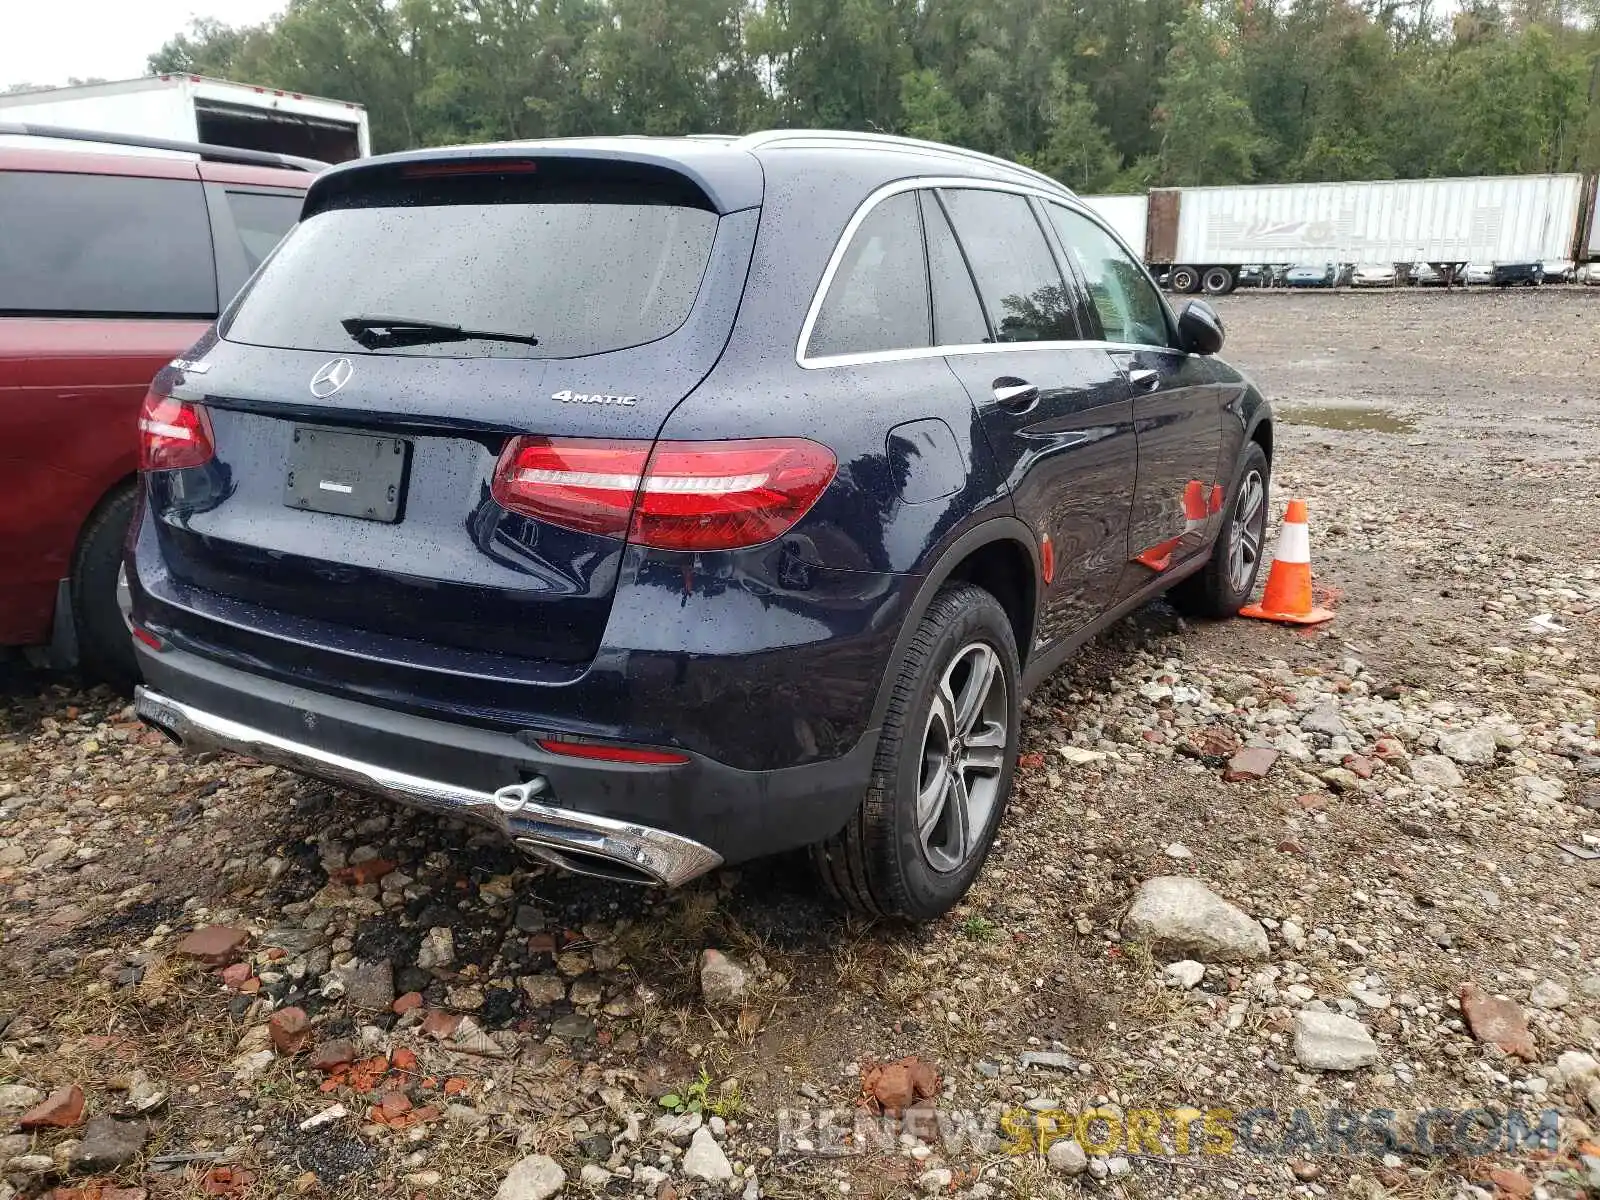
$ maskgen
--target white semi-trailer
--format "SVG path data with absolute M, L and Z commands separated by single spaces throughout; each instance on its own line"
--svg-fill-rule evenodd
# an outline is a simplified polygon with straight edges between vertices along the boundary
M 1431 264 L 1451 278 L 1469 263 L 1529 263 L 1590 257 L 1583 230 L 1594 193 L 1594 180 L 1577 174 L 1154 189 L 1146 196 L 1085 197 L 1155 270 L 1168 272 L 1173 291 L 1222 294 L 1232 290 L 1246 265 Z
M 331 163 L 367 156 L 370 152 L 368 116 L 360 104 L 185 74 L 173 74 L 123 81 L 0 95 L 0 123 L 50 127 L 269 152 Z

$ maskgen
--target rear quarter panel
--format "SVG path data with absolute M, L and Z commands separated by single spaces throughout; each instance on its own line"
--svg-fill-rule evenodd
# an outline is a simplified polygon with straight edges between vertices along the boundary
M 73 550 L 82 524 L 106 493 L 137 470 L 136 417 L 143 394 L 160 367 L 203 334 L 207 324 L 195 321 L 0 317 L 0 479 L 0 542 L 7 550 L 0 558 L 0 643 L 31 644 L 48 640 L 57 582 L 69 575 Z

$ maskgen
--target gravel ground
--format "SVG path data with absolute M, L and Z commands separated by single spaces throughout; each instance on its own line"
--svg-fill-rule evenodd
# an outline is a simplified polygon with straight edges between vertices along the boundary
M 0 763 L 0 1197 L 372 1196 L 537 1199 L 550 1195 L 668 1196 L 1383 1196 L 1600 1196 L 1600 858 L 1600 662 L 1600 351 L 1600 293 L 1548 289 L 1514 294 L 1239 295 L 1223 302 L 1231 360 L 1252 373 L 1280 410 L 1276 496 L 1309 499 L 1318 587 L 1339 616 L 1310 633 L 1245 621 L 1190 627 L 1158 604 L 1121 623 L 1031 698 L 1018 789 L 991 863 L 965 907 L 924 930 L 849 923 L 815 899 L 801 863 L 761 864 L 665 896 L 551 875 L 470 832 L 229 757 L 185 759 L 133 720 L 125 697 L 33 676 L 6 677 Z M 1535 1136 L 1511 1143 L 1495 1133 L 1508 1112 L 1522 1113 Z M 1429 1148 L 1412 1135 L 1424 1111 L 1433 1113 Z

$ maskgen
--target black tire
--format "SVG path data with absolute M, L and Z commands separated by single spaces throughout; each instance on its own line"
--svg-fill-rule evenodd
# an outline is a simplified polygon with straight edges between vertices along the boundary
M 136 504 L 136 492 L 130 484 L 107 495 L 82 529 L 72 565 L 71 592 L 81 668 L 86 675 L 125 687 L 137 681 L 138 673 L 130 636 L 117 601 L 118 576 L 129 526 Z
M 1200 284 L 1200 273 L 1196 268 L 1189 266 L 1174 266 L 1169 276 L 1169 286 L 1173 292 L 1183 294 L 1192 294 L 1199 290 Z
M 1206 268 L 1201 281 L 1201 288 L 1207 295 L 1223 296 L 1232 292 L 1236 285 L 1236 278 L 1232 270 L 1226 267 L 1214 267 Z
M 858 912 L 926 921 L 944 914 L 964 897 L 986 859 L 1009 797 L 1020 739 L 1019 664 L 1012 628 L 1004 609 L 990 593 L 970 584 L 952 584 L 941 590 L 923 616 L 905 658 L 897 669 L 868 788 L 860 808 L 843 830 L 811 849 L 814 863 L 829 894 Z M 934 702 L 947 673 L 955 672 L 953 688 L 957 702 L 967 696 L 963 682 L 974 678 L 973 659 L 982 659 L 975 647 L 990 652 L 1005 694 L 998 701 L 986 692 L 975 715 L 1004 746 L 997 749 L 998 770 L 975 775 L 989 801 L 980 820 L 964 841 L 966 856 L 953 865 L 936 842 L 942 830 L 950 838 L 949 812 L 941 811 L 927 837 L 918 828 L 918 794 L 938 791 L 937 780 L 952 777 L 950 766 L 963 747 L 958 734 L 948 757 L 926 754 L 938 723 Z M 994 733 L 992 717 L 1003 711 L 1005 728 Z
M 1224 509 L 1224 520 L 1205 566 L 1173 587 L 1168 594 L 1169 602 L 1183 614 L 1221 619 L 1235 615 L 1252 593 L 1264 554 L 1265 530 L 1270 498 L 1270 464 L 1261 446 L 1253 441 L 1247 442 L 1239 457 Z M 1254 531 L 1254 552 L 1242 577 L 1234 571 L 1234 543 L 1240 536 L 1239 516 L 1250 495 L 1259 495 L 1247 527 Z M 1259 480 L 1259 493 L 1249 492 L 1244 485 L 1253 476 Z

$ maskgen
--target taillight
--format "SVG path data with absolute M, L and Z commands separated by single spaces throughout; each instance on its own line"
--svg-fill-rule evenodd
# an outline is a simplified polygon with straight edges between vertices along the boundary
M 140 470 L 163 471 L 202 466 L 214 457 L 214 445 L 209 415 L 201 406 L 152 393 L 146 394 L 138 421 Z
M 491 491 L 496 501 L 506 508 L 562 527 L 613 537 L 627 536 L 632 543 L 659 549 L 690 551 L 728 550 L 761 544 L 786 532 L 806 513 L 832 480 L 838 463 L 828 448 L 801 438 L 708 442 L 647 442 L 521 437 L 508 444 L 497 465 Z

